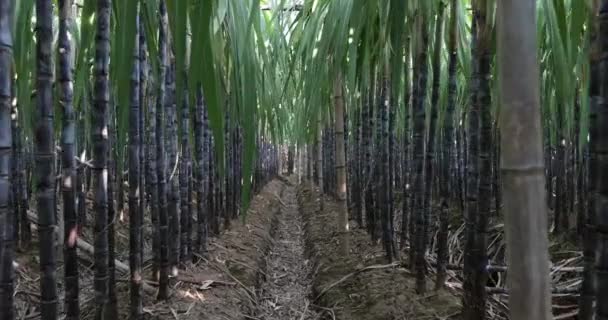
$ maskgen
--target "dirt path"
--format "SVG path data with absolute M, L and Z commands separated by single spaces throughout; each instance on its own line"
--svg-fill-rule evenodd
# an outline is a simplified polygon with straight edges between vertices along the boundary
M 157 302 L 155 292 L 144 294 L 144 320 L 240 320 L 244 319 L 265 320 L 330 320 L 457 319 L 461 309 L 459 298 L 444 289 L 421 297 L 414 292 L 414 277 L 402 267 L 394 266 L 366 270 L 367 267 L 387 264 L 381 246 L 371 242 L 363 229 L 357 229 L 350 231 L 351 251 L 346 255 L 340 253 L 336 218 L 337 203 L 326 196 L 324 211 L 319 211 L 319 191 L 309 184 L 297 185 L 294 180 L 278 177 L 266 185 L 252 200 L 245 224 L 240 220 L 233 221 L 231 228 L 210 239 L 207 256 L 196 264 L 188 263 L 177 278 L 171 278 L 171 295 L 167 301 Z M 38 274 L 36 252 L 28 255 L 20 254 L 16 297 L 17 311 L 20 318 L 39 319 Z M 92 289 L 92 273 L 90 256 L 81 254 L 81 295 L 82 307 L 81 320 L 93 319 L 95 306 Z M 128 319 L 128 275 L 117 273 L 117 287 L 119 319 Z M 129 221 L 122 221 L 117 226 L 117 257 L 124 260 L 128 256 L 125 242 Z M 149 253 L 150 247 L 148 228 L 146 247 Z M 88 232 L 83 239 L 91 240 Z
M 308 298 L 311 291 L 312 282 L 311 275 L 312 264 L 305 256 L 304 230 L 303 223 L 296 197 L 296 188 L 291 184 L 287 184 L 280 194 L 280 208 L 277 218 L 276 227 L 273 231 L 273 242 L 265 259 L 265 279 L 260 285 L 258 292 L 258 306 L 255 314 L 256 318 L 268 320 L 285 320 L 292 319 L 296 320 L 311 319 L 316 319 L 317 315 L 311 306 Z

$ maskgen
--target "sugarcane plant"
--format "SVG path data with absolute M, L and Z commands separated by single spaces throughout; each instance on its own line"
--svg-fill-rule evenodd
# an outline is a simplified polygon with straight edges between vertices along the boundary
M 156 207 L 158 220 L 157 229 L 159 240 L 159 283 L 158 300 L 164 300 L 168 298 L 169 255 L 169 222 L 167 198 L 167 169 L 165 149 L 165 127 L 164 125 L 166 104 L 171 103 L 167 96 L 167 89 L 166 84 L 168 70 L 168 54 L 167 35 L 168 19 L 165 1 L 161 0 L 159 3 L 159 30 L 158 34 L 159 54 L 159 83 L 156 109 L 156 154 L 157 162 L 155 175 L 157 175 L 157 197 L 158 203 Z
M 427 277 L 436 268 L 435 290 L 443 290 L 450 267 L 463 286 L 463 318 L 484 319 L 491 294 L 508 294 L 513 318 L 548 318 L 550 296 L 548 240 L 581 246 L 584 259 L 579 318 L 606 317 L 603 304 L 602 145 L 603 55 L 606 1 L 443 0 L 421 1 L 305 1 L 291 9 L 291 1 L 238 0 L 58 1 L 0 1 L 0 272 L 1 319 L 12 319 L 15 249 L 27 251 L 32 229 L 39 231 L 33 242 L 39 251 L 41 319 L 78 318 L 81 287 L 77 252 L 86 255 L 85 240 L 92 240 L 96 318 L 118 317 L 119 294 L 116 258 L 122 256 L 117 230 L 123 223 L 129 223 L 130 313 L 132 319 L 142 319 L 145 278 L 159 284 L 158 300 L 171 297 L 171 274 L 208 259 L 210 238 L 233 226 L 234 218 L 246 218 L 250 198 L 279 173 L 281 149 L 286 152 L 287 170 L 318 183 L 322 212 L 336 199 L 335 219 L 343 256 L 357 254 L 349 245 L 353 225 L 368 232 L 370 243 L 382 245 L 387 261 L 407 266 L 415 273 L 417 293 L 428 292 Z M 148 252 L 153 260 L 150 274 L 142 268 Z M 489 232 L 500 234 L 506 241 L 489 241 Z M 530 268 L 522 268 L 516 257 L 534 262 Z M 537 309 L 531 310 L 531 293 L 538 295 Z M 58 261 L 62 261 L 65 277 L 57 277 Z
M 135 45 L 133 51 L 133 65 L 131 79 L 131 93 L 129 119 L 130 124 L 129 135 L 129 198 L 128 196 L 130 217 L 129 221 L 129 253 L 130 281 L 130 319 L 139 319 L 143 318 L 142 291 L 143 276 L 142 272 L 143 254 L 142 245 L 143 239 L 143 216 L 141 216 L 143 212 L 140 208 L 143 204 L 143 197 L 141 179 L 141 159 L 142 139 L 140 126 L 142 113 L 140 109 L 141 107 L 140 93 L 141 89 L 141 72 L 142 56 L 140 50 L 140 43 L 139 39 L 141 30 L 139 20 L 141 16 L 137 16 Z
M 13 304 L 14 282 L 13 260 L 14 248 L 14 218 L 9 204 L 11 192 L 11 161 L 12 153 L 11 108 L 12 84 L 11 69 L 13 49 L 12 36 L 9 24 L 5 22 L 0 24 L 0 143 L 0 260 L 0 294 L 0 310 L 2 310 L 2 319 L 11 320 L 15 318 L 15 312 Z M 11 9 L 9 2 L 2 2 L 0 6 L 0 21 L 10 21 Z
M 109 135 L 108 129 L 109 125 L 108 119 L 109 115 L 110 94 L 109 90 L 110 30 L 111 0 L 104 0 L 97 3 L 95 58 L 93 103 L 91 117 L 92 169 L 94 196 L 93 209 L 95 213 L 94 231 L 95 235 L 94 245 L 95 249 L 95 275 L 96 319 L 104 319 L 109 313 L 108 307 L 109 299 L 109 280 L 108 195 L 107 179 L 108 175 Z
M 605 180 L 603 177 L 606 160 L 604 154 L 606 147 L 606 142 L 604 141 L 607 116 L 605 103 L 600 102 L 596 104 L 590 114 L 590 122 L 589 126 L 590 140 L 590 171 L 594 174 L 590 182 L 593 186 L 594 195 L 592 194 L 594 206 L 589 212 L 595 224 L 597 234 L 595 236 L 596 245 L 595 246 L 595 269 L 597 280 L 596 292 L 595 295 L 597 303 L 595 311 L 595 319 L 604 319 L 608 318 L 608 310 L 602 302 L 608 291 L 604 271 L 606 267 L 606 225 L 608 222 L 604 212 L 606 195 Z M 597 48 L 600 59 L 598 60 L 600 71 L 605 64 L 605 59 L 601 58 L 603 53 L 608 49 L 608 42 L 605 34 L 602 34 L 608 29 L 608 2 L 604 1 L 600 1 L 598 8 L 598 32 L 597 36 L 598 46 Z M 604 100 L 608 93 L 608 84 L 603 77 L 599 77 L 593 80 L 597 80 L 598 97 Z
M 52 320 L 58 317 L 57 311 L 56 252 L 54 237 L 56 222 L 55 194 L 54 189 L 55 184 L 54 173 L 55 158 L 53 126 L 53 121 L 52 66 L 52 5 L 50 0 L 36 0 L 36 7 L 36 107 L 36 122 L 34 146 L 36 186 L 36 197 L 38 217 L 38 229 L 41 276 L 40 280 L 41 296 L 41 318 L 45 320 Z M 100 283 L 98 290 L 102 288 Z
M 75 164 L 76 124 L 75 113 L 73 105 L 73 92 L 72 69 L 70 57 L 72 51 L 68 27 L 72 19 L 72 0 L 62 0 L 59 4 L 59 10 L 60 16 L 58 46 L 59 68 L 59 104 L 63 107 L 62 112 L 61 154 L 62 172 L 62 182 L 61 186 L 63 195 L 64 251 L 65 285 L 67 289 L 65 294 L 66 314 L 66 319 L 79 319 L 80 315 L 79 300 L 78 260 L 76 246 L 78 234 L 78 220 L 76 202 L 76 169 Z

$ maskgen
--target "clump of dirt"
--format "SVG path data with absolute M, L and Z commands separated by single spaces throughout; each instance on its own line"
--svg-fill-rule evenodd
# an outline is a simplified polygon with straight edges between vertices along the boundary
M 218 236 L 208 240 L 208 253 L 198 264 L 187 263 L 178 276 L 170 279 L 170 298 L 166 301 L 160 302 L 156 301 L 157 283 L 147 280 L 143 294 L 145 319 L 200 319 L 204 320 L 233 319 L 244 319 L 251 313 L 257 300 L 255 289 L 260 281 L 260 266 L 272 241 L 271 230 L 278 211 L 280 201 L 278 195 L 285 186 L 281 180 L 274 180 L 264 187 L 262 191 L 252 199 L 246 222 L 233 221 L 230 229 Z M 36 231 L 34 234 L 31 250 L 17 254 L 18 261 L 16 288 L 16 310 L 18 318 L 39 319 L 39 275 Z M 81 319 L 93 319 L 95 307 L 93 288 L 93 273 L 92 256 L 84 252 L 79 252 L 80 266 L 80 283 Z M 129 275 L 116 270 L 116 292 L 118 304 L 118 319 L 128 319 L 129 309 Z M 116 220 L 116 258 L 128 265 L 128 218 Z M 151 244 L 152 227 L 147 213 L 144 231 L 145 265 L 145 277 L 150 280 Z M 59 295 L 59 308 L 61 313 L 63 302 L 63 266 L 59 261 L 57 272 Z M 88 225 L 83 232 L 83 238 L 86 242 L 93 237 Z
M 324 210 L 319 212 L 319 192 L 307 183 L 298 188 L 298 199 L 305 222 L 307 255 L 313 260 L 315 275 L 313 286 L 314 302 L 324 308 L 327 319 L 377 320 L 396 319 L 458 319 L 461 310 L 460 299 L 446 290 L 433 291 L 421 296 L 415 293 L 415 277 L 398 263 L 387 265 L 382 247 L 377 243 L 373 243 L 362 228 L 349 231 L 350 251 L 346 257 L 340 251 L 336 202 L 328 197 L 324 199 Z

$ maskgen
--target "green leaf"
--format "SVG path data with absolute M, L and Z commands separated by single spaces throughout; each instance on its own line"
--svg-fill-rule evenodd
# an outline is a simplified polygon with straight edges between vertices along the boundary
M 136 20 L 138 9 L 138 1 L 121 1 L 115 2 L 114 25 L 114 31 L 112 34 L 112 60 L 110 66 L 110 76 L 114 92 L 116 92 L 117 110 L 117 141 L 116 147 L 118 154 L 118 169 L 121 170 L 124 163 L 124 156 L 128 127 L 129 97 L 130 99 L 130 78 L 133 60 L 133 50 L 136 39 Z

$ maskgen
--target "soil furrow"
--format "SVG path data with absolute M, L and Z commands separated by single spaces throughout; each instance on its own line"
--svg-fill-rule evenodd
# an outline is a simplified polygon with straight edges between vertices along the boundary
M 305 228 L 305 239 L 307 254 L 311 259 L 310 263 L 315 271 L 311 290 L 322 314 L 320 319 L 346 320 L 390 320 L 413 319 L 458 319 L 461 310 L 460 299 L 450 291 L 444 289 L 419 296 L 415 291 L 415 278 L 409 271 L 397 264 L 388 264 L 381 245 L 370 241 L 369 236 L 364 229 L 356 228 L 349 231 L 350 251 L 346 255 L 342 252 L 338 237 L 338 204 L 332 197 L 325 195 L 323 212 L 319 210 L 320 192 L 311 183 L 303 183 L 298 189 L 298 197 Z
M 303 223 L 296 197 L 296 191 L 294 186 L 288 183 L 279 196 L 281 200 L 281 205 L 273 234 L 273 242 L 265 258 L 265 269 L 263 279 L 258 288 L 258 300 L 255 317 L 259 319 L 272 320 L 283 320 L 292 319 L 299 320 L 316 318 L 316 313 L 312 307 L 309 298 L 312 282 L 311 276 L 312 264 L 305 256 L 304 233 Z

